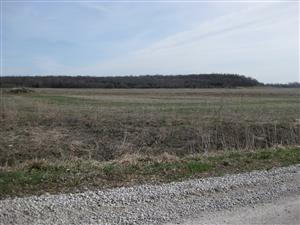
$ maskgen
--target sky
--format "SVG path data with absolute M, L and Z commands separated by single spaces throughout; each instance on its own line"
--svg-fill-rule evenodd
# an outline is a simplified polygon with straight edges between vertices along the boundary
M 160 74 L 234 73 L 246 75 L 267 83 L 285 83 L 299 81 L 299 2 L 291 0 L 279 1 L 235 1 L 166 1 L 69 1 L 43 1 L 1 0 L 1 35 L 2 45 L 1 52 L 2 58 L 1 76 L 18 75 L 77 75 L 110 76 Z

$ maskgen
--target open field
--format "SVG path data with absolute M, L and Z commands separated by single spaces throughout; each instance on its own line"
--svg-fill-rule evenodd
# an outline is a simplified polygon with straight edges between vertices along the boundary
M 270 88 L 238 88 L 236 89 L 35 89 L 32 93 L 14 94 L 5 89 L 1 100 L 0 135 L 0 195 L 15 195 L 46 190 L 51 192 L 68 190 L 72 187 L 80 188 L 101 186 L 116 186 L 128 183 L 144 182 L 142 176 L 147 180 L 161 181 L 184 178 L 204 173 L 216 175 L 225 167 L 225 172 L 250 170 L 260 166 L 264 168 L 299 163 L 300 125 L 300 89 Z M 217 161 L 207 157 L 219 155 L 227 152 L 239 154 L 238 162 L 232 162 L 232 157 L 225 156 Z M 244 154 L 252 154 L 248 167 Z M 263 158 L 255 155 L 266 154 Z M 66 179 L 62 182 L 59 178 Z M 124 169 L 124 165 L 129 165 Z

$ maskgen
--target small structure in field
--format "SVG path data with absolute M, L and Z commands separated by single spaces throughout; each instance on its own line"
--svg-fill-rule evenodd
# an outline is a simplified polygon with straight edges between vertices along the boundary
M 19 94 L 30 93 L 34 92 L 34 91 L 28 88 L 22 87 L 14 87 L 16 88 L 12 88 L 7 92 L 14 94 Z

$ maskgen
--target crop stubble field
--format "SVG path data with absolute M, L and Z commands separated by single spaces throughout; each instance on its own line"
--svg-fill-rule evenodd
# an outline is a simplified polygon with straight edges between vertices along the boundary
M 167 181 L 188 177 L 214 175 L 221 175 L 222 171 L 232 172 L 300 163 L 299 145 L 300 141 L 300 89 L 276 88 L 259 88 L 213 89 L 35 89 L 30 93 L 15 94 L 5 89 L 1 101 L 0 136 L 0 196 L 9 196 L 48 192 L 61 192 L 102 187 L 119 186 L 137 183 Z

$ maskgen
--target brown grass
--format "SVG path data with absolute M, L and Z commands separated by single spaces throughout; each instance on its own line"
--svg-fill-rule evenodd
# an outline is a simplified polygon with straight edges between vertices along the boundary
M 280 145 L 285 146 L 300 145 L 299 105 L 299 89 L 257 88 L 244 89 L 156 89 L 146 90 L 134 89 L 130 90 L 86 89 L 37 89 L 32 93 L 16 95 L 5 93 L 0 111 L 0 165 L 14 165 L 31 160 L 67 160 L 78 158 L 88 160 L 105 161 L 122 158 L 127 155 L 156 156 L 163 153 L 178 157 L 193 154 L 230 150 L 249 150 L 267 148 Z

